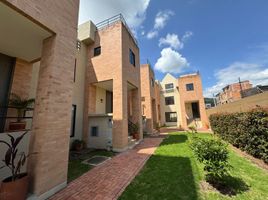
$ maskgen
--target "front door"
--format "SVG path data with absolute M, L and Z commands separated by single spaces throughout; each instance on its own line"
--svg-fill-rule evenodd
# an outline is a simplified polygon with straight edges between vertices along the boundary
M 193 117 L 194 119 L 199 118 L 200 118 L 199 105 L 199 103 L 195 102 L 196 103 L 192 103 L 192 109 Z
M 14 69 L 15 59 L 6 55 L 0 53 L 0 132 L 2 132 L 4 131 L 5 123 L 5 118 L 6 116 L 8 103 L 9 93 L 11 86 L 12 77 Z

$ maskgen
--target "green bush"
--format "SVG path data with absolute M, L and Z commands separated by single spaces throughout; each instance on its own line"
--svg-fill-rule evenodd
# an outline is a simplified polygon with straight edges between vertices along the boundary
M 214 114 L 209 117 L 211 127 L 215 134 L 219 135 L 223 139 L 227 141 L 236 147 L 241 149 L 241 150 L 245 151 L 255 157 L 263 160 L 268 164 L 268 112 L 263 109 L 259 108 L 249 111 L 249 112 L 217 114 Z
M 228 155 L 227 144 L 226 144 L 219 140 L 216 140 L 197 138 L 198 137 L 194 138 L 190 144 L 190 146 L 198 160 L 204 164 L 204 169 L 206 173 L 206 179 L 208 180 L 219 181 L 224 177 L 228 175 L 228 170 L 230 166 L 228 162 Z

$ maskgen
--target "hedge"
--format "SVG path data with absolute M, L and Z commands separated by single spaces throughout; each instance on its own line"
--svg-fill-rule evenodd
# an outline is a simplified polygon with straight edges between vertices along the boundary
M 240 149 L 257 158 L 261 159 L 268 164 L 268 111 L 262 108 L 258 108 L 247 112 L 235 113 L 212 114 L 209 118 L 211 127 L 215 134 L 219 135 L 223 139 L 227 141 L 236 147 Z

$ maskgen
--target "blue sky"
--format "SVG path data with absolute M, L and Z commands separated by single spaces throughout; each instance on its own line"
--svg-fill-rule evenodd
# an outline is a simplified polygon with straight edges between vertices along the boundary
M 268 84 L 268 0 L 263 0 L 171 0 L 80 0 L 79 24 L 90 19 L 95 23 L 99 22 L 116 14 L 122 13 L 138 40 L 140 51 L 141 63 L 148 59 L 155 71 L 156 78 L 161 80 L 167 71 L 177 77 L 181 74 L 192 72 L 199 70 L 202 77 L 204 96 L 211 96 L 229 83 L 237 82 L 239 76 L 243 80 L 249 79 L 254 85 L 259 84 Z

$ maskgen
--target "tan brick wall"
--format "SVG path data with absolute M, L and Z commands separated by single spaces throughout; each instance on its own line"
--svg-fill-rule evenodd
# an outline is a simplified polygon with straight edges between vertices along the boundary
M 241 112 L 248 111 L 254 108 L 256 108 L 256 106 L 267 107 L 268 107 L 268 92 L 265 92 L 263 93 L 251 96 L 241 99 L 237 101 L 222 105 L 219 105 L 213 108 L 209 109 L 206 110 L 206 111 L 208 118 L 211 114 L 218 113 L 228 113 Z
M 18 95 L 23 98 L 28 98 L 30 93 L 31 86 L 32 72 L 33 67 L 31 63 L 28 62 L 21 59 L 17 59 L 16 61 L 14 73 L 12 83 L 11 93 L 14 93 Z
M 157 86 L 154 82 L 154 86 L 153 88 L 151 83 L 152 79 L 155 80 L 153 71 L 151 69 L 149 64 L 142 64 L 140 69 L 141 87 L 141 95 L 143 99 L 144 97 L 144 101 L 142 101 L 142 107 L 144 111 L 144 115 L 146 118 L 146 126 L 145 128 L 147 132 L 152 133 L 154 128 L 155 128 L 155 123 L 159 122 L 158 118 L 157 117 L 158 114 L 157 109 L 156 96 L 155 92 L 160 91 L 156 89 Z M 161 99 L 158 99 L 158 104 L 160 100 Z
M 204 99 L 202 91 L 202 86 L 201 77 L 198 73 L 197 75 L 190 75 L 182 77 L 179 77 L 178 82 L 180 97 L 181 101 L 181 111 L 182 127 L 186 129 L 187 129 L 186 109 L 185 104 L 191 102 L 197 102 L 199 103 L 200 115 L 203 127 L 205 127 L 208 123 L 207 115 L 206 115 Z M 186 84 L 188 84 L 189 83 L 193 83 L 194 85 L 194 90 L 192 91 L 187 91 L 186 88 Z
M 31 191 L 37 196 L 41 195 L 60 184 L 66 183 L 67 177 L 67 172 L 69 148 L 72 97 L 73 75 L 77 32 L 77 28 L 79 1 L 77 0 L 60 1 L 48 0 L 45 1 L 41 0 L 9 0 L 3 2 L 7 3 L 27 17 L 32 20 L 52 30 L 56 35 L 44 40 L 43 45 L 38 84 L 33 123 L 33 127 L 30 146 L 30 152 L 36 152 L 38 153 L 30 157 L 29 172 L 31 176 Z

